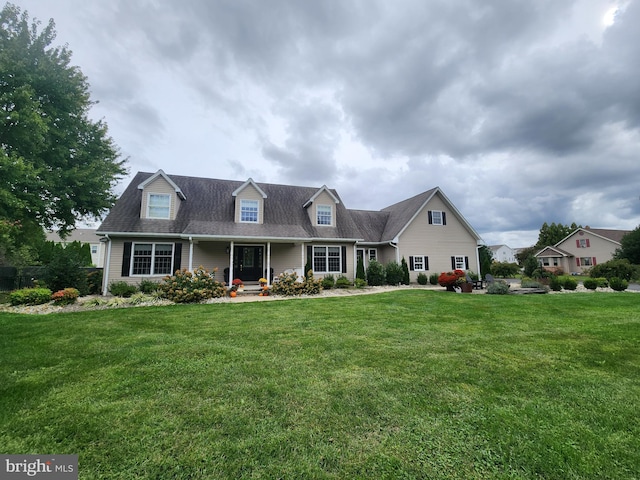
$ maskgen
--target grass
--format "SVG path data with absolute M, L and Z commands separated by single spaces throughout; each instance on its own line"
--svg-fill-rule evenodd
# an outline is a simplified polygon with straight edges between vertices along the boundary
M 0 313 L 0 453 L 79 454 L 80 479 L 186 478 L 476 478 L 613 479 L 638 478 L 640 467 L 640 296 L 632 293 L 510 296 L 458 295 L 435 291 L 414 290 L 365 296 L 232 304 L 156 307 L 31 316 Z

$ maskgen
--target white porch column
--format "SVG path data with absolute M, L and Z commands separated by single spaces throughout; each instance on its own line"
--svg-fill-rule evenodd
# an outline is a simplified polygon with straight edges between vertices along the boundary
M 301 243 L 301 271 L 303 272 L 302 275 L 303 278 L 306 278 L 307 273 L 305 270 L 305 244 L 303 243 Z
M 234 241 L 231 241 L 230 243 L 229 256 L 230 254 L 229 263 L 229 282 L 227 286 L 231 286 L 234 278 L 233 266 L 234 250 Z
M 194 243 L 192 237 L 189 237 L 189 243 L 190 241 L 189 248 L 189 267 L 188 267 L 190 272 L 193 272 L 193 247 Z
M 270 258 L 271 256 L 271 242 L 267 242 L 267 250 L 266 254 L 267 260 L 266 272 L 267 286 L 271 286 L 271 272 L 270 274 L 271 268 Z
M 102 296 L 106 296 L 108 292 L 109 279 L 111 256 L 111 249 L 112 243 L 111 239 L 108 235 L 104 235 L 107 240 L 106 259 L 104 264 L 103 275 L 103 287 Z

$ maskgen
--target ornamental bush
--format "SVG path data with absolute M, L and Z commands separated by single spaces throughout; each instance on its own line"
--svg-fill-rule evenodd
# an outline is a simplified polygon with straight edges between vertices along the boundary
M 628 260 L 624 259 L 625 260 L 611 260 L 594 266 L 588 271 L 591 278 L 603 277 L 609 279 L 616 277 L 620 279 L 629 280 L 633 279 L 636 275 L 636 266 L 632 265 Z
M 305 295 L 303 294 L 312 295 L 319 294 L 322 289 L 322 280 L 318 280 L 314 279 L 312 270 L 309 270 L 304 280 L 299 282 L 296 273 L 285 274 L 285 273 L 280 274 L 275 280 L 271 288 L 271 293 L 275 295 L 292 296 Z
M 574 291 L 577 289 L 578 282 L 572 277 L 568 276 L 564 277 L 562 277 L 563 283 L 563 287 L 565 290 Z
M 335 285 L 338 288 L 347 288 L 351 286 L 351 281 L 350 283 L 349 279 L 345 276 L 342 275 L 337 278 Z
M 627 289 L 628 288 L 628 284 L 627 280 L 616 277 L 613 277 L 609 279 L 609 285 L 613 290 L 618 291 L 623 291 Z
M 335 285 L 335 279 L 333 275 L 329 274 L 328 275 L 324 275 L 324 276 L 321 281 L 322 283 L 322 287 L 325 289 L 332 289 Z
M 392 261 L 387 264 L 385 268 L 386 276 L 386 283 L 390 285 L 398 285 L 403 283 L 404 274 L 403 273 L 402 266 L 394 261 Z
M 177 303 L 193 303 L 212 298 L 219 298 L 226 295 L 226 290 L 224 284 L 215 280 L 215 271 L 210 273 L 205 267 L 199 266 L 193 273 L 185 269 L 176 271 L 174 275 L 165 277 L 159 287 L 158 291 L 161 297 Z
M 434 273 L 429 276 L 429 283 L 432 285 L 437 285 L 438 283 L 439 274 L 438 273 Z
M 594 278 L 587 278 L 583 280 L 583 285 L 586 289 L 591 290 L 596 290 L 598 286 L 598 281 Z
M 111 294 L 117 297 L 127 298 L 132 296 L 133 294 L 137 292 L 137 288 L 135 285 L 131 285 L 124 281 L 115 281 L 110 283 L 108 289 Z
M 563 284 L 563 282 L 556 276 L 551 276 L 549 282 L 549 287 L 554 291 L 561 291 Z
M 56 305 L 68 305 L 72 304 L 76 302 L 79 295 L 79 290 L 72 288 L 66 288 L 56 292 L 51 295 L 51 298 Z
M 417 283 L 424 286 L 425 284 L 426 286 L 428 282 L 428 278 L 426 274 L 424 273 L 419 273 L 417 276 Z
M 502 280 L 496 280 L 492 282 L 487 286 L 486 294 L 490 294 L 503 295 L 510 293 L 509 292 L 510 285 L 506 281 Z
M 24 288 L 26 289 L 17 290 L 10 293 L 9 298 L 10 304 L 14 306 L 19 305 L 36 305 L 48 303 L 51 299 L 52 292 L 47 288 Z
M 368 284 L 371 286 L 380 286 L 385 284 L 386 279 L 386 275 L 385 266 L 379 262 L 375 260 L 371 260 L 368 265 L 366 273 Z

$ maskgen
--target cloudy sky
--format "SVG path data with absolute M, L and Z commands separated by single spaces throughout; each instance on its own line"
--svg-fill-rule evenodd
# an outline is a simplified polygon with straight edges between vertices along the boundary
M 576 223 L 599 228 L 634 229 L 640 219 L 640 0 L 182 0 L 13 0 L 15 4 L 44 23 L 53 17 L 58 34 L 55 45 L 68 44 L 74 62 L 87 75 L 96 104 L 91 115 L 108 123 L 111 136 L 129 161 L 130 172 L 163 170 L 168 173 L 206 177 L 336 188 L 348 208 L 376 210 L 439 185 L 487 243 L 520 247 L 535 243 L 542 222 Z

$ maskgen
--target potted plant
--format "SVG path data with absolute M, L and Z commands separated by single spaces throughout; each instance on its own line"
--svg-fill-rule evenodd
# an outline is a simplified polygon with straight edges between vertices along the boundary
M 468 283 L 466 279 L 466 273 L 462 270 L 457 269 L 449 272 L 443 272 L 439 275 L 438 280 L 438 284 L 444 287 L 449 291 L 455 291 L 455 287 L 458 287 L 464 290 L 463 285 Z M 472 288 L 472 284 L 469 284 L 471 287 L 468 291 L 471 292 Z
M 242 280 L 238 278 L 237 278 L 232 281 L 232 288 L 235 287 L 235 290 L 239 292 L 245 291 L 244 290 L 244 285 Z
M 258 281 L 261 287 L 263 287 L 267 285 L 267 279 L 263 277 L 261 277 Z

